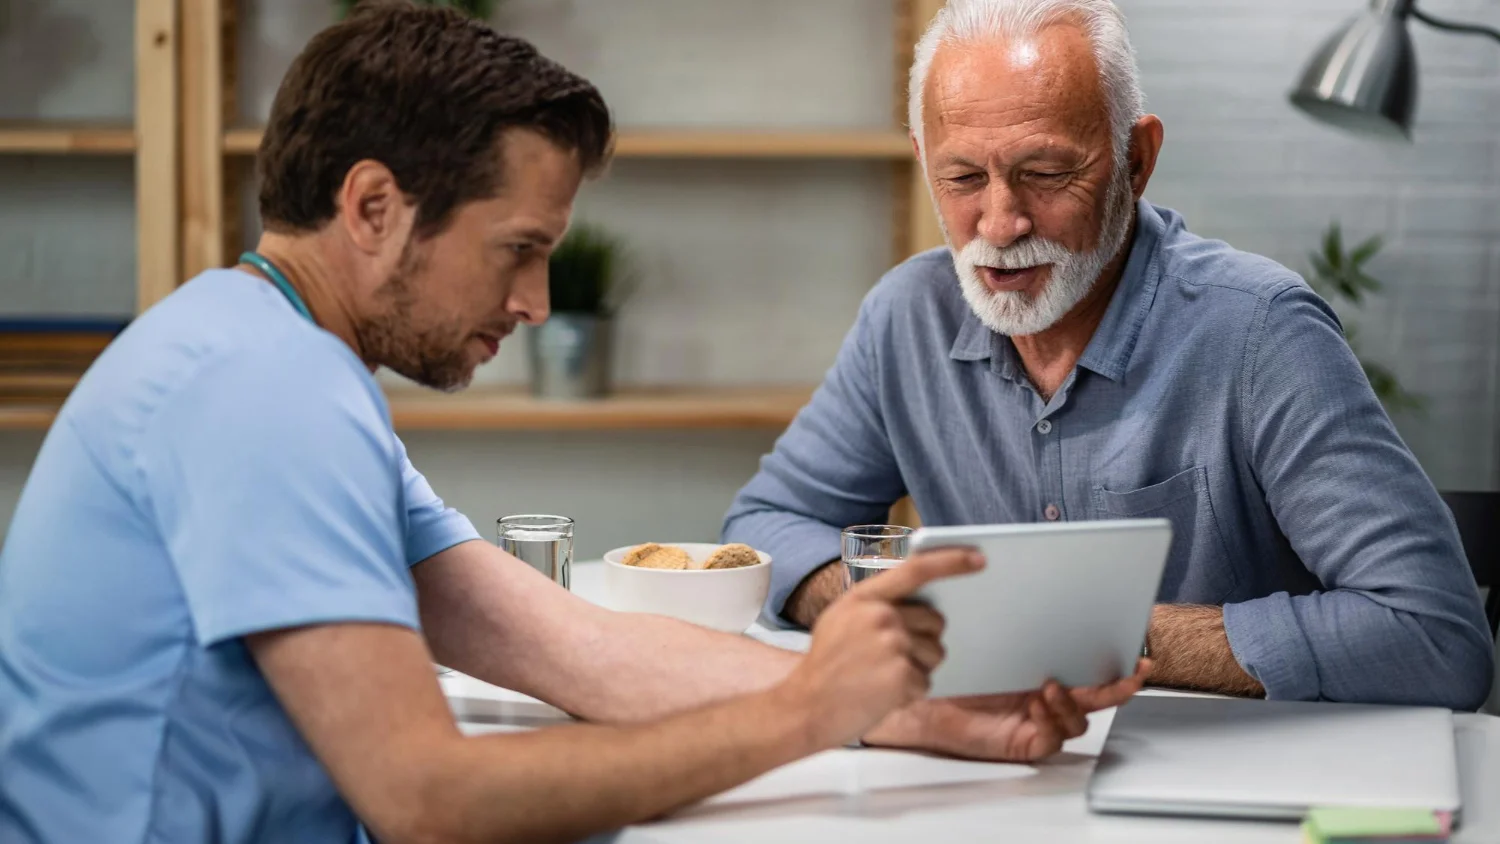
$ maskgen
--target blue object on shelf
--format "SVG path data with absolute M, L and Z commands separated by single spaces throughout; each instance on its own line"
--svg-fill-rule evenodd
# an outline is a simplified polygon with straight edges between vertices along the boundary
M 0 319 L 0 333 L 95 333 L 113 335 L 117 334 L 129 324 L 130 318 L 51 317 L 9 317 Z

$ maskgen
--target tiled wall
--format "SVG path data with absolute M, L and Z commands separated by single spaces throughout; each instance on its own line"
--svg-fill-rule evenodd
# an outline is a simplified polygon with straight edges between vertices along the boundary
M 1484 38 L 1437 33 L 1419 24 L 1412 25 L 1420 66 L 1420 108 L 1414 145 L 1399 145 L 1344 136 L 1304 118 L 1284 102 L 1304 63 L 1324 38 L 1364 4 L 1361 0 L 1122 0 L 1139 54 L 1149 109 L 1165 119 L 1167 141 L 1149 197 L 1182 210 L 1194 230 L 1274 258 L 1302 272 L 1308 269 L 1305 256 L 1331 218 L 1342 221 L 1349 236 L 1385 235 L 1390 244 L 1370 272 L 1387 283 L 1387 293 L 1347 319 L 1358 326 L 1365 353 L 1395 369 L 1408 388 L 1428 397 L 1428 412 L 1399 416 L 1399 428 L 1439 486 L 1456 489 L 1500 486 L 1500 209 L 1500 44 Z M 1424 0 L 1423 8 L 1436 15 L 1500 26 L 1500 4 L 1478 0 Z
M 1338 218 L 1355 237 L 1382 232 L 1392 243 L 1373 271 L 1389 284 L 1388 294 L 1356 316 L 1368 353 L 1391 366 L 1431 403 L 1427 415 L 1397 418 L 1402 431 L 1440 487 L 1495 488 L 1500 480 L 1500 44 L 1417 29 L 1422 101 L 1416 144 L 1398 147 L 1347 138 L 1293 113 L 1284 98 L 1308 55 L 1363 0 L 1122 0 L 1140 52 L 1149 107 L 1167 122 L 1167 144 L 1150 196 L 1185 213 L 1192 228 L 1301 268 L 1328 220 Z M 624 162 L 608 182 L 590 187 L 579 209 L 627 234 L 642 257 L 648 283 L 623 320 L 622 377 L 644 383 L 700 379 L 717 383 L 813 381 L 828 364 L 862 294 L 887 263 L 890 218 L 884 170 L 874 165 L 803 163 L 714 165 Z M 501 20 L 597 80 L 626 124 L 878 125 L 890 116 L 889 0 L 510 0 Z M 410 447 L 439 490 L 482 525 L 498 514 L 542 504 L 580 517 L 582 554 L 650 536 L 709 537 L 735 488 L 772 440 L 768 434 L 702 434 L 679 436 L 422 435 Z M 0 275 L 0 312 L 40 307 L 81 290 L 85 303 L 129 301 L 129 164 L 0 158 L 0 273 L 28 266 L 25 288 Z M 122 28 L 115 2 L 12 0 L 12 9 L 38 9 L 52 31 L 99 46 L 76 52 L 61 80 L 0 80 L 0 115 L 128 114 L 128 50 L 113 46 Z M 320 0 L 253 0 L 244 7 L 246 72 L 240 98 L 249 118 L 265 113 L 277 76 L 307 35 L 330 17 Z M 0 435 L 0 513 L 8 513 L 39 439 L 33 435 Z M 1425 0 L 1430 12 L 1500 25 L 1500 2 Z M 22 48 L 0 33 L 0 70 L 8 72 L 46 36 L 32 32 Z M 484 378 L 509 382 L 522 373 L 519 348 L 508 348 Z M 77 246 L 69 264 L 36 261 L 64 231 Z M 644 478 L 655 494 L 644 509 L 637 494 Z M 762 342 L 772 329 L 791 342 Z

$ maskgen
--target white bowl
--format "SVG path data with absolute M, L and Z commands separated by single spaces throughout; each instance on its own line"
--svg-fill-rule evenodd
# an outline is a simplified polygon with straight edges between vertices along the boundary
M 757 550 L 760 564 L 740 568 L 707 570 L 666 570 L 626 566 L 621 561 L 634 546 L 628 546 L 605 553 L 605 575 L 604 606 L 618 611 L 664 615 L 723 632 L 742 633 L 756 621 L 769 590 L 771 556 Z M 671 543 L 660 543 L 681 548 L 697 563 L 701 563 L 723 545 L 708 543 Z

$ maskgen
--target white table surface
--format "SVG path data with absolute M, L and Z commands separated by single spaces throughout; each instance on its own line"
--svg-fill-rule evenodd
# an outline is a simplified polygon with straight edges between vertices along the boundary
M 626 844 L 813 842 L 843 841 L 933 844 L 977 840 L 1000 842 L 1156 842 L 1190 844 L 1297 844 L 1302 840 L 1295 823 L 1190 820 L 1097 815 L 1086 810 L 1084 789 L 1115 712 L 1108 710 L 1091 715 L 1088 733 L 1066 744 L 1062 753 L 1035 766 L 974 763 L 878 749 L 828 751 L 784 767 L 662 821 L 632 827 L 601 839 Z M 1455 728 L 1464 805 L 1464 825 L 1451 840 L 1460 844 L 1500 843 L 1500 717 L 1457 713 Z M 474 733 L 526 729 L 567 722 L 569 716 L 546 704 L 458 673 L 443 676 L 442 685 L 465 732 Z M 571 588 L 585 598 L 596 598 L 602 585 L 602 563 L 575 564 Z M 753 628 L 750 635 L 783 647 L 805 649 L 806 634 Z

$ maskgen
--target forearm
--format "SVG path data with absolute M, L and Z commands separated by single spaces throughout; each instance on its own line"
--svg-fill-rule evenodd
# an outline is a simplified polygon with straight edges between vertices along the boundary
M 1154 667 L 1147 681 L 1150 685 L 1242 696 L 1265 696 L 1265 689 L 1238 664 L 1225 631 L 1223 611 L 1220 607 L 1188 605 L 1157 605 L 1153 610 L 1147 637 L 1147 647 Z
M 549 684 L 549 701 L 582 718 L 609 723 L 642 722 L 770 688 L 784 678 L 800 660 L 800 654 L 760 643 L 747 637 L 720 633 L 661 616 L 611 613 L 601 619 L 597 627 L 585 635 L 581 652 L 574 653 Z
M 569 841 L 661 815 L 735 786 L 769 770 L 823 748 L 828 743 L 814 732 L 804 710 L 769 691 L 679 715 L 647 726 L 617 727 L 577 725 L 534 732 L 465 739 L 449 757 L 434 761 L 425 791 L 433 817 L 445 819 L 442 841 Z
M 488 543 L 474 542 L 444 552 L 414 568 L 425 637 L 437 661 L 485 681 L 536 697 L 584 719 L 611 723 L 640 722 L 770 687 L 786 675 L 797 662 L 797 655 L 738 636 L 727 635 L 663 617 L 611 612 L 574 596 Z
M 818 616 L 844 592 L 846 587 L 846 576 L 841 562 L 835 561 L 824 565 L 807 577 L 792 593 L 786 604 L 783 615 L 803 627 L 810 629 Z

